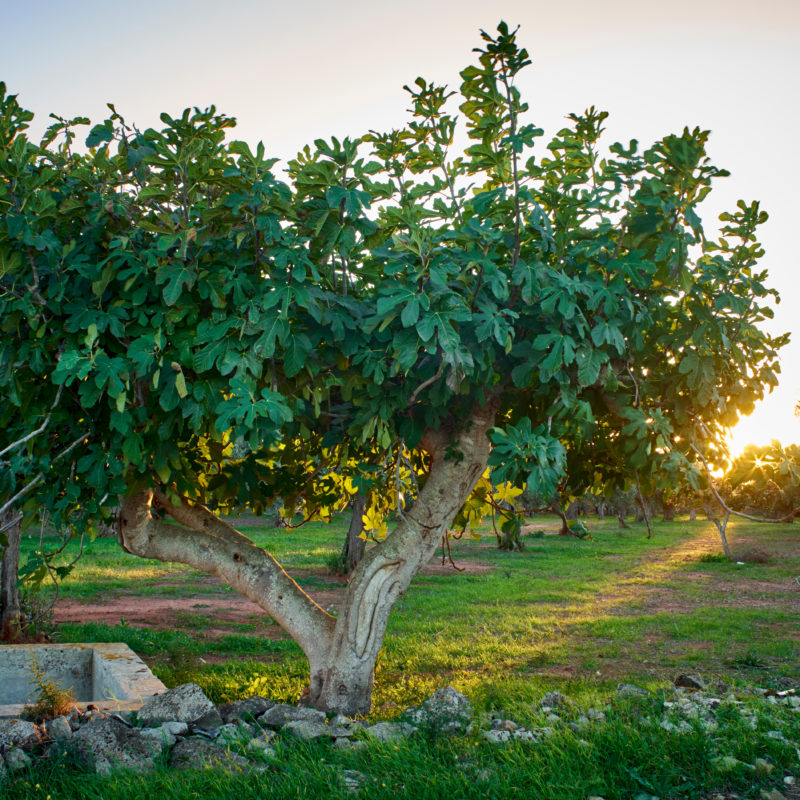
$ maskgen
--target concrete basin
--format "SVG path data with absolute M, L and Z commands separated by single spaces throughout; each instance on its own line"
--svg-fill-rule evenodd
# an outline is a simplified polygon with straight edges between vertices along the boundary
M 25 705 L 35 701 L 38 689 L 32 670 L 33 663 L 63 689 L 71 693 L 80 706 L 93 705 L 100 709 L 115 710 L 137 709 L 150 696 L 165 691 L 165 687 L 134 652 L 124 643 L 81 643 L 68 644 L 0 645 L 0 717 L 17 717 Z

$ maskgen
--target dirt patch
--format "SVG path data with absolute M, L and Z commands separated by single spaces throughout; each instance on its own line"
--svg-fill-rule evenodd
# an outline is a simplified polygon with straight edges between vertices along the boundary
M 275 639 L 287 637 L 284 631 L 272 621 L 260 606 L 236 592 L 226 591 L 215 577 L 200 576 L 191 581 L 171 580 L 148 584 L 149 595 L 123 593 L 100 602 L 95 601 L 87 603 L 71 599 L 61 599 L 53 610 L 55 624 L 92 622 L 114 625 L 124 622 L 131 625 L 156 630 L 180 630 L 200 632 L 211 638 L 219 638 L 239 631 Z M 348 579 L 319 570 L 298 570 L 291 572 L 311 598 L 328 612 L 335 612 L 340 608 Z M 445 575 L 482 574 L 492 570 L 491 565 L 470 561 L 456 560 L 458 572 L 450 565 L 433 562 L 422 568 L 421 575 Z M 171 593 L 176 587 L 184 588 L 190 596 L 175 596 Z M 158 596 L 159 587 L 170 593 Z M 312 581 L 322 585 L 306 585 Z
M 455 568 L 447 562 L 442 566 L 441 562 L 431 562 L 421 568 L 419 574 L 424 575 L 486 574 L 494 568 L 492 565 L 454 558 Z

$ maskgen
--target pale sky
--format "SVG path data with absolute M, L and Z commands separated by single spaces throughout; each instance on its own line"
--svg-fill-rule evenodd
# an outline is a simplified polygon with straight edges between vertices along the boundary
M 531 106 L 530 119 L 554 134 L 568 113 L 594 105 L 610 112 L 606 142 L 636 138 L 645 145 L 686 125 L 711 129 L 710 156 L 733 175 L 718 182 L 702 213 L 708 229 L 720 211 L 733 207 L 737 199 L 760 199 L 771 220 L 761 230 L 770 282 L 782 295 L 771 332 L 797 331 L 796 341 L 783 349 L 781 386 L 733 431 L 732 449 L 777 438 L 785 443 L 800 442 L 800 419 L 792 414 L 800 395 L 800 295 L 798 246 L 792 242 L 799 214 L 800 162 L 796 151 L 800 142 L 800 4 L 794 0 L 603 0 L 572 0 L 558 4 L 548 0 L 405 0 L 401 3 L 378 0 L 280 0 L 138 0 L 134 2 L 0 0 L 0 78 L 37 117 L 32 132 L 41 134 L 50 112 L 102 121 L 107 101 L 140 127 L 155 125 L 162 110 L 177 115 L 184 107 L 214 105 L 240 122 L 234 136 L 253 142 L 262 140 L 274 156 L 289 158 L 313 138 L 351 135 L 403 125 L 408 104 L 402 86 L 419 75 L 457 89 L 459 70 L 470 63 L 480 27 L 493 31 L 500 19 L 521 27 L 519 38 L 535 62 L 519 79 L 520 90 Z

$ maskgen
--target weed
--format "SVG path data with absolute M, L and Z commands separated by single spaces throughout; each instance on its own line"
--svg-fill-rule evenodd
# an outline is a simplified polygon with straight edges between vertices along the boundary
M 728 560 L 724 553 L 720 552 L 707 552 L 700 555 L 698 559 L 699 563 L 726 563 Z
M 21 716 L 26 719 L 39 723 L 69 713 L 75 705 L 75 699 L 70 688 L 65 690 L 58 682 L 49 678 L 46 673 L 39 665 L 34 655 L 31 655 L 31 671 L 37 688 L 36 701 L 22 709 Z

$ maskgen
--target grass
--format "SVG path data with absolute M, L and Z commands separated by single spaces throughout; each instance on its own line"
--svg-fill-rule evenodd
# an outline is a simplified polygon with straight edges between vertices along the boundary
M 678 735 L 632 723 L 630 707 L 614 705 L 613 689 L 618 681 L 634 682 L 660 693 L 678 671 L 694 671 L 731 686 L 800 687 L 800 527 L 731 523 L 729 533 L 734 553 L 757 549 L 769 558 L 737 565 L 720 560 L 717 535 L 710 523 L 681 521 L 657 524 L 649 541 L 642 527 L 619 531 L 616 520 L 590 521 L 591 540 L 529 535 L 524 553 L 499 552 L 489 531 L 480 541 L 453 541 L 454 560 L 471 568 L 464 573 L 420 574 L 396 606 L 376 669 L 374 716 L 390 719 L 447 683 L 467 693 L 481 712 L 502 709 L 521 724 L 537 723 L 536 704 L 544 692 L 557 687 L 584 705 L 610 705 L 609 721 L 593 730 L 584 745 L 566 729 L 545 744 L 493 747 L 468 737 L 456 742 L 414 741 L 397 747 L 372 745 L 364 754 L 341 753 L 323 745 L 293 745 L 265 776 L 173 775 L 164 769 L 146 781 L 153 797 L 346 797 L 338 776 L 342 769 L 356 769 L 374 778 L 363 797 L 571 797 L 635 798 L 642 793 L 667 798 L 706 797 L 727 789 L 751 798 L 776 781 L 744 772 L 722 773 L 712 763 L 716 756 L 729 753 L 746 761 L 768 756 L 779 770 L 800 772 L 797 753 L 734 720 L 716 735 Z M 124 554 L 113 540 L 97 540 L 61 588 L 63 599 L 95 603 L 128 598 L 133 611 L 138 598 L 194 598 L 159 625 L 89 622 L 60 626 L 63 641 L 125 641 L 142 656 L 168 686 L 195 680 L 216 703 L 256 693 L 295 703 L 307 680 L 307 666 L 298 647 L 265 618 L 217 613 L 215 604 L 231 596 L 231 590 L 184 566 L 144 561 Z M 247 528 L 246 533 L 273 552 L 306 589 L 329 600 L 343 589 L 326 567 L 339 548 L 346 522 L 308 526 L 295 531 Z M 144 778 L 123 774 L 106 781 L 48 767 L 28 777 L 27 795 L 22 792 L 22 778 L 11 785 L 7 797 L 132 798 L 144 791 Z M 800 739 L 800 714 L 787 712 L 781 723 L 792 742 Z M 44 795 L 32 791 L 31 779 L 48 788 Z M 555 528 L 555 521 L 537 519 L 537 527 Z

